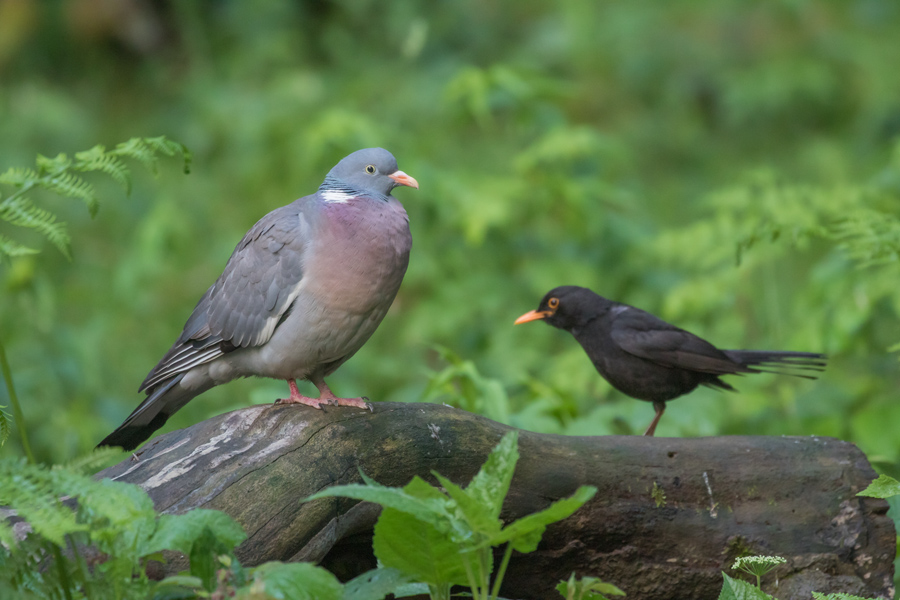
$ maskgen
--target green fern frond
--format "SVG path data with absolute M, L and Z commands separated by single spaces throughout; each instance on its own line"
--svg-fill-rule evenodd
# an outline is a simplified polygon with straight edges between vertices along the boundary
M 859 210 L 851 216 L 841 220 L 833 228 L 832 237 L 837 240 L 847 253 L 863 267 L 885 264 L 900 261 L 900 222 L 895 215 L 873 210 Z
M 125 142 L 118 144 L 114 150 L 109 153 L 113 155 L 128 157 L 139 161 L 154 175 L 158 175 L 158 160 L 156 154 L 153 149 L 145 142 L 144 138 L 133 138 Z
M 6 459 L 0 461 L 0 505 L 10 506 L 24 519 L 30 524 L 35 532 L 57 545 L 61 547 L 65 547 L 65 536 L 71 533 L 88 530 L 87 525 L 76 523 L 75 512 L 58 500 L 56 483 L 49 472 L 40 467 L 20 461 Z
M 0 175 L 0 183 L 16 187 L 16 192 L 0 202 L 0 221 L 7 221 L 14 225 L 31 228 L 43 234 L 68 258 L 70 240 L 64 223 L 58 222 L 51 212 L 34 207 L 25 197 L 28 191 L 38 188 L 83 201 L 93 217 L 99 208 L 98 197 L 93 186 L 73 172 L 103 172 L 109 175 L 129 193 L 131 188 L 131 173 L 123 158 L 136 159 L 157 175 L 157 155 L 173 156 L 181 152 L 184 162 L 184 171 L 188 174 L 192 157 L 188 149 L 184 145 L 161 136 L 153 138 L 133 138 L 108 151 L 101 144 L 75 155 L 74 160 L 62 153 L 52 158 L 38 154 L 36 161 L 36 169 L 22 168 L 11 168 Z M 0 235 L 0 259 L 39 252 Z
M 90 453 L 76 458 L 59 467 L 53 468 L 63 468 L 72 472 L 83 474 L 92 474 L 97 471 L 120 461 L 128 457 L 121 449 L 114 447 L 101 447 L 94 450 Z
M 33 182 L 31 184 L 40 177 L 37 172 L 29 168 L 18 167 L 8 168 L 8 170 L 0 175 L 0 183 L 6 184 L 21 188 L 30 182 Z
M 106 152 L 104 146 L 98 145 L 89 150 L 81 152 L 75 154 L 76 161 L 73 166 L 74 169 L 84 172 L 93 171 L 99 171 L 104 172 L 111 176 L 115 181 L 121 185 L 128 195 L 131 191 L 131 180 L 130 171 L 123 161 L 116 156 Z
M 0 258 L 4 255 L 11 257 L 16 257 L 39 253 L 39 250 L 22 245 L 0 234 Z
M 42 234 L 62 252 L 66 257 L 71 258 L 70 251 L 70 240 L 65 223 L 57 221 L 55 215 L 48 211 L 35 206 L 26 198 L 20 196 L 7 198 L 0 205 L 0 219 L 8 222 L 13 225 L 33 229 Z
M 81 200 L 85 203 L 92 217 L 95 216 L 99 207 L 99 201 L 93 186 L 82 178 L 69 172 L 65 172 L 51 177 L 43 178 L 37 184 L 42 188 L 52 191 L 60 195 L 70 197 Z

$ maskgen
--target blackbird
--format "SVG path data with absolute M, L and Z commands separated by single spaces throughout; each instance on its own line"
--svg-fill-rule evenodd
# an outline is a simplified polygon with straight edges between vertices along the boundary
M 657 415 L 643 435 L 652 436 L 666 407 L 666 402 L 694 390 L 699 385 L 731 391 L 737 390 L 719 378 L 723 375 L 768 372 L 815 379 L 813 375 L 782 370 L 788 368 L 806 371 L 823 371 L 826 363 L 826 355 L 817 353 L 782 351 L 721 350 L 696 335 L 676 327 L 643 310 L 607 299 L 586 288 L 574 286 L 561 286 L 549 291 L 541 301 L 537 310 L 529 311 L 516 319 L 515 325 L 541 319 L 550 325 L 570 332 L 581 345 L 600 374 L 615 388 L 632 397 L 653 403 Z

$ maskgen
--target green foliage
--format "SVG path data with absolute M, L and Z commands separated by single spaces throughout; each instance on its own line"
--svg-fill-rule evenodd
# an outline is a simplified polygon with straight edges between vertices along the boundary
M 496 599 L 512 550 L 527 553 L 535 550 L 547 525 L 566 518 L 596 494 L 596 488 L 582 485 L 572 497 L 553 502 L 548 508 L 505 525 L 499 517 L 518 458 L 516 431 L 504 435 L 476 476 L 463 488 L 437 473 L 433 473 L 443 489 L 436 489 L 417 476 L 403 488 L 385 487 L 364 476 L 365 484 L 334 486 L 312 495 L 305 501 L 338 496 L 380 503 L 384 508 L 376 525 L 373 546 L 376 556 L 382 564 L 403 572 L 413 579 L 428 584 L 432 598 L 448 598 L 451 584 L 464 584 L 469 586 L 475 598 Z M 492 587 L 489 578 L 494 568 L 491 547 L 508 544 Z
M 149 497 L 140 487 L 106 479 L 98 481 L 65 467 L 49 469 L 10 459 L 0 459 L 0 504 L 9 508 L 30 527 L 26 536 L 20 527 L 15 535 L 7 519 L 0 520 L 0 599 L 23 598 L 158 599 L 220 597 L 328 600 L 380 600 L 409 579 L 394 569 L 381 569 L 364 574 L 342 586 L 330 572 L 306 563 L 267 563 L 252 569 L 243 568 L 233 555 L 234 548 L 247 537 L 239 525 L 222 512 L 198 509 L 179 515 L 157 514 Z M 162 551 L 179 551 L 189 558 L 189 571 L 158 582 L 150 581 L 146 572 L 148 561 L 163 560 Z M 108 452 L 101 451 L 83 466 L 107 457 Z
M 175 339 L 195 302 L 219 274 L 236 241 L 264 213 L 314 189 L 337 159 L 361 146 L 386 146 L 423 186 L 419 193 L 396 192 L 409 212 L 415 242 L 411 264 L 396 302 L 375 337 L 328 381 L 338 393 L 392 401 L 430 400 L 474 408 L 520 428 L 565 435 L 640 434 L 653 410 L 609 389 L 571 337 L 547 327 L 513 328 L 510 323 L 555 285 L 572 283 L 647 309 L 724 347 L 824 351 L 830 367 L 817 382 L 758 375 L 733 381 L 739 396 L 700 390 L 670 405 L 657 435 L 830 435 L 856 443 L 887 474 L 900 478 L 900 405 L 895 401 L 898 321 L 897 201 L 900 191 L 896 72 L 900 15 L 894 0 L 854 2 L 688 3 L 504 0 L 494 3 L 276 3 L 253 4 L 225 0 L 211 13 L 203 3 L 176 3 L 175 10 L 130 12 L 121 22 L 84 31 L 79 23 L 106 23 L 100 3 L 85 3 L 73 19 L 65 3 L 50 3 L 26 22 L 0 18 L 0 165 L 28 164 L 33 157 L 154 130 L 176 133 L 196 154 L 195 174 L 136 188 L 127 202 L 107 204 L 94 221 L 76 204 L 34 204 L 57 215 L 80 245 L 77 277 L 61 255 L 19 256 L 0 264 L 0 323 L 37 460 L 60 463 L 93 447 L 138 404 L 134 388 Z M 214 389 L 173 416 L 166 429 L 185 427 L 209 416 L 276 397 L 279 384 L 253 379 Z M 436 344 L 449 349 L 483 381 L 461 369 L 426 394 L 430 373 L 459 366 L 428 351 Z M 30 232 L 14 226 L 0 235 L 30 248 Z M 23 453 L 23 441 L 12 436 L 2 450 Z M 467 395 L 469 383 L 488 399 Z M 0 389 L 0 405 L 12 405 Z
M 888 498 L 900 495 L 900 482 L 893 478 L 885 474 L 880 474 L 878 478 L 871 482 L 867 488 L 856 495 L 861 496 L 865 496 L 879 498 Z
M 764 592 L 758 587 L 747 582 L 732 578 L 723 572 L 724 581 L 723 588 L 719 596 L 719 600 L 774 600 L 772 596 Z
M 844 593 L 837 593 L 825 594 L 817 592 L 812 592 L 813 599 L 816 600 L 868 600 L 858 596 Z
M 573 571 L 568 580 L 559 584 L 556 588 L 566 600 L 610 600 L 609 596 L 625 596 L 626 594 L 616 586 L 612 584 L 604 582 L 598 578 L 592 577 L 583 577 L 577 580 Z
M 34 230 L 43 235 L 67 257 L 71 259 L 70 238 L 66 225 L 48 210 L 38 207 L 25 195 L 34 190 L 46 190 L 56 195 L 82 200 L 93 217 L 99 208 L 99 201 L 94 187 L 75 173 L 100 171 L 107 174 L 123 187 L 127 193 L 131 193 L 131 173 L 122 158 L 130 158 L 140 162 L 153 173 L 157 173 L 158 154 L 169 156 L 182 154 L 185 173 L 189 172 L 191 155 L 185 146 L 161 136 L 154 138 L 133 138 L 108 151 L 100 144 L 89 150 L 75 153 L 74 160 L 61 153 L 52 159 L 38 154 L 35 169 L 23 168 L 11 168 L 0 175 L 0 183 L 15 187 L 16 191 L 5 198 L 0 197 L 0 219 L 12 225 Z M 35 254 L 38 250 L 0 235 L 0 259 Z

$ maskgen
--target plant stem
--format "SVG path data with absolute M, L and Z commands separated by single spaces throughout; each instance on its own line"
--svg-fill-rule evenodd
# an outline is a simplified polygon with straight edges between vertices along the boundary
M 60 584 L 66 600 L 73 600 L 70 587 L 71 587 L 65 562 L 60 547 L 53 543 L 51 543 L 54 559 L 56 563 L 60 580 Z
M 503 558 L 496 576 L 495 579 L 491 595 L 490 600 L 496 600 L 498 597 L 501 584 L 505 574 L 506 569 L 510 560 L 512 551 L 512 547 L 511 543 L 507 543 Z
M 28 460 L 32 464 L 37 464 L 33 454 L 28 440 L 25 426 L 25 422 L 13 383 L 11 370 L 8 362 L 3 344 L 0 341 L 0 370 L 5 381 L 13 413 L 15 423 L 20 435 L 22 445 Z
M 473 571 L 471 564 L 471 554 L 467 556 L 463 555 L 463 563 L 466 570 L 466 574 L 471 592 L 474 598 L 478 598 L 478 585 L 475 579 Z

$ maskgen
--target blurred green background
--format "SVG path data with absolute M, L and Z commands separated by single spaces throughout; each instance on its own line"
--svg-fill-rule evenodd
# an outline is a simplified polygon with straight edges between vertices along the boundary
M 530 430 L 583 435 L 642 432 L 654 415 L 650 404 L 627 399 L 603 382 L 572 337 L 542 324 L 511 326 L 554 285 L 575 284 L 646 309 L 725 348 L 827 351 L 831 365 L 818 382 L 767 375 L 731 379 L 740 395 L 703 389 L 671 403 L 656 435 L 826 435 L 856 442 L 880 468 L 896 475 L 900 446 L 897 358 L 888 349 L 900 340 L 896 225 L 900 180 L 900 5 L 894 0 L 733 2 L 718 0 L 616 2 L 587 0 L 277 2 L 273 1 L 0 0 L 0 169 L 32 165 L 36 153 L 52 156 L 137 137 L 163 135 L 186 144 L 195 154 L 192 174 L 184 176 L 176 159 L 163 160 L 158 180 L 136 168 L 132 195 L 97 176 L 103 206 L 94 220 L 77 201 L 38 197 L 72 227 L 74 262 L 49 246 L 39 255 L 0 265 L 0 337 L 8 353 L 38 459 L 59 462 L 90 450 L 140 402 L 137 386 L 179 333 L 194 304 L 219 273 L 241 235 L 264 213 L 314 191 L 336 160 L 363 146 L 388 147 L 422 188 L 394 192 L 409 212 L 414 241 L 410 268 L 393 308 L 370 342 L 329 380 L 336 393 L 386 401 L 445 401 Z M 245 379 L 211 391 L 178 412 L 163 431 L 184 427 L 215 414 L 285 395 L 284 382 Z M 6 226 L 1 232 L 21 240 L 38 241 Z M 19 452 L 14 434 L 3 452 Z

